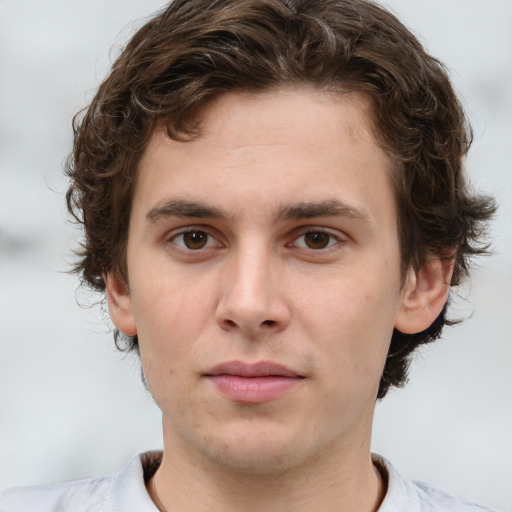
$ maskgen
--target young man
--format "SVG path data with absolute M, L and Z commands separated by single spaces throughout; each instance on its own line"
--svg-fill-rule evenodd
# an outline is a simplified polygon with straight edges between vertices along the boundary
M 469 257 L 485 251 L 481 238 L 494 206 L 490 199 L 469 194 L 461 165 L 470 143 L 464 115 L 442 67 L 390 13 L 365 0 L 178 0 L 144 26 L 128 44 L 76 128 L 75 145 L 69 167 L 68 207 L 85 228 L 85 241 L 76 270 L 93 289 L 106 292 L 111 317 L 117 328 L 116 342 L 140 353 L 145 380 L 163 415 L 164 451 L 137 456 L 118 476 L 7 492 L 0 499 L 0 510 L 191 511 L 330 510 L 359 511 L 484 510 L 421 484 L 402 480 L 386 460 L 369 452 L 375 400 L 405 380 L 408 358 L 417 346 L 440 337 L 450 290 L 467 275 Z

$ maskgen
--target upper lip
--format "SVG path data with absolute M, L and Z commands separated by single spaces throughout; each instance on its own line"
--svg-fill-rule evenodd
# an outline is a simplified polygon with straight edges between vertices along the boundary
M 247 363 L 240 361 L 230 361 L 221 363 L 208 370 L 205 374 L 207 376 L 228 375 L 244 377 L 260 377 L 277 376 L 301 378 L 304 377 L 297 372 L 283 365 L 270 361 L 262 361 L 254 363 Z

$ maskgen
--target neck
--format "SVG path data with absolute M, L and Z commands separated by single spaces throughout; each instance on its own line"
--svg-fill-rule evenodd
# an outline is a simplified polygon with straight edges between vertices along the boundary
M 243 510 L 248 512 L 265 510 L 269 512 L 287 510 L 302 512 L 314 510 L 343 510 L 347 512 L 376 512 L 385 495 L 385 484 L 379 472 L 372 462 L 369 447 L 340 451 L 339 447 L 331 447 L 332 457 L 305 461 L 294 469 L 266 474 L 236 471 L 203 459 L 184 456 L 182 448 L 175 438 L 172 444 L 165 443 L 166 448 L 160 467 L 148 485 L 148 490 L 157 507 L 163 512 L 181 511 L 210 512 L 232 512 Z

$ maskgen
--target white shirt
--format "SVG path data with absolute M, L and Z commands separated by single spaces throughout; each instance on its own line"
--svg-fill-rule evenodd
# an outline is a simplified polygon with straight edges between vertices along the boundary
M 159 459 L 161 452 L 149 452 L 133 457 L 120 473 L 103 477 L 56 484 L 8 489 L 0 492 L 0 512 L 159 512 L 145 488 L 144 471 L 150 471 L 149 467 Z M 450 496 L 424 483 L 403 480 L 386 459 L 375 455 L 374 460 L 381 470 L 387 472 L 388 486 L 386 496 L 378 512 L 492 512 L 490 509 L 466 502 Z

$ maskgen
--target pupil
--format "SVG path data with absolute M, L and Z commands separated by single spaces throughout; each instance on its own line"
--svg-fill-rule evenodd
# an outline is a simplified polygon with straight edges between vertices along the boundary
M 207 234 L 203 232 L 198 231 L 196 232 L 189 232 L 185 233 L 183 237 L 185 245 L 190 249 L 199 249 L 203 248 L 206 244 L 207 240 Z
M 309 232 L 311 233 L 306 233 L 305 238 L 306 243 L 308 247 L 315 249 L 320 249 L 325 248 L 328 244 L 331 236 L 325 233 L 317 232 Z

